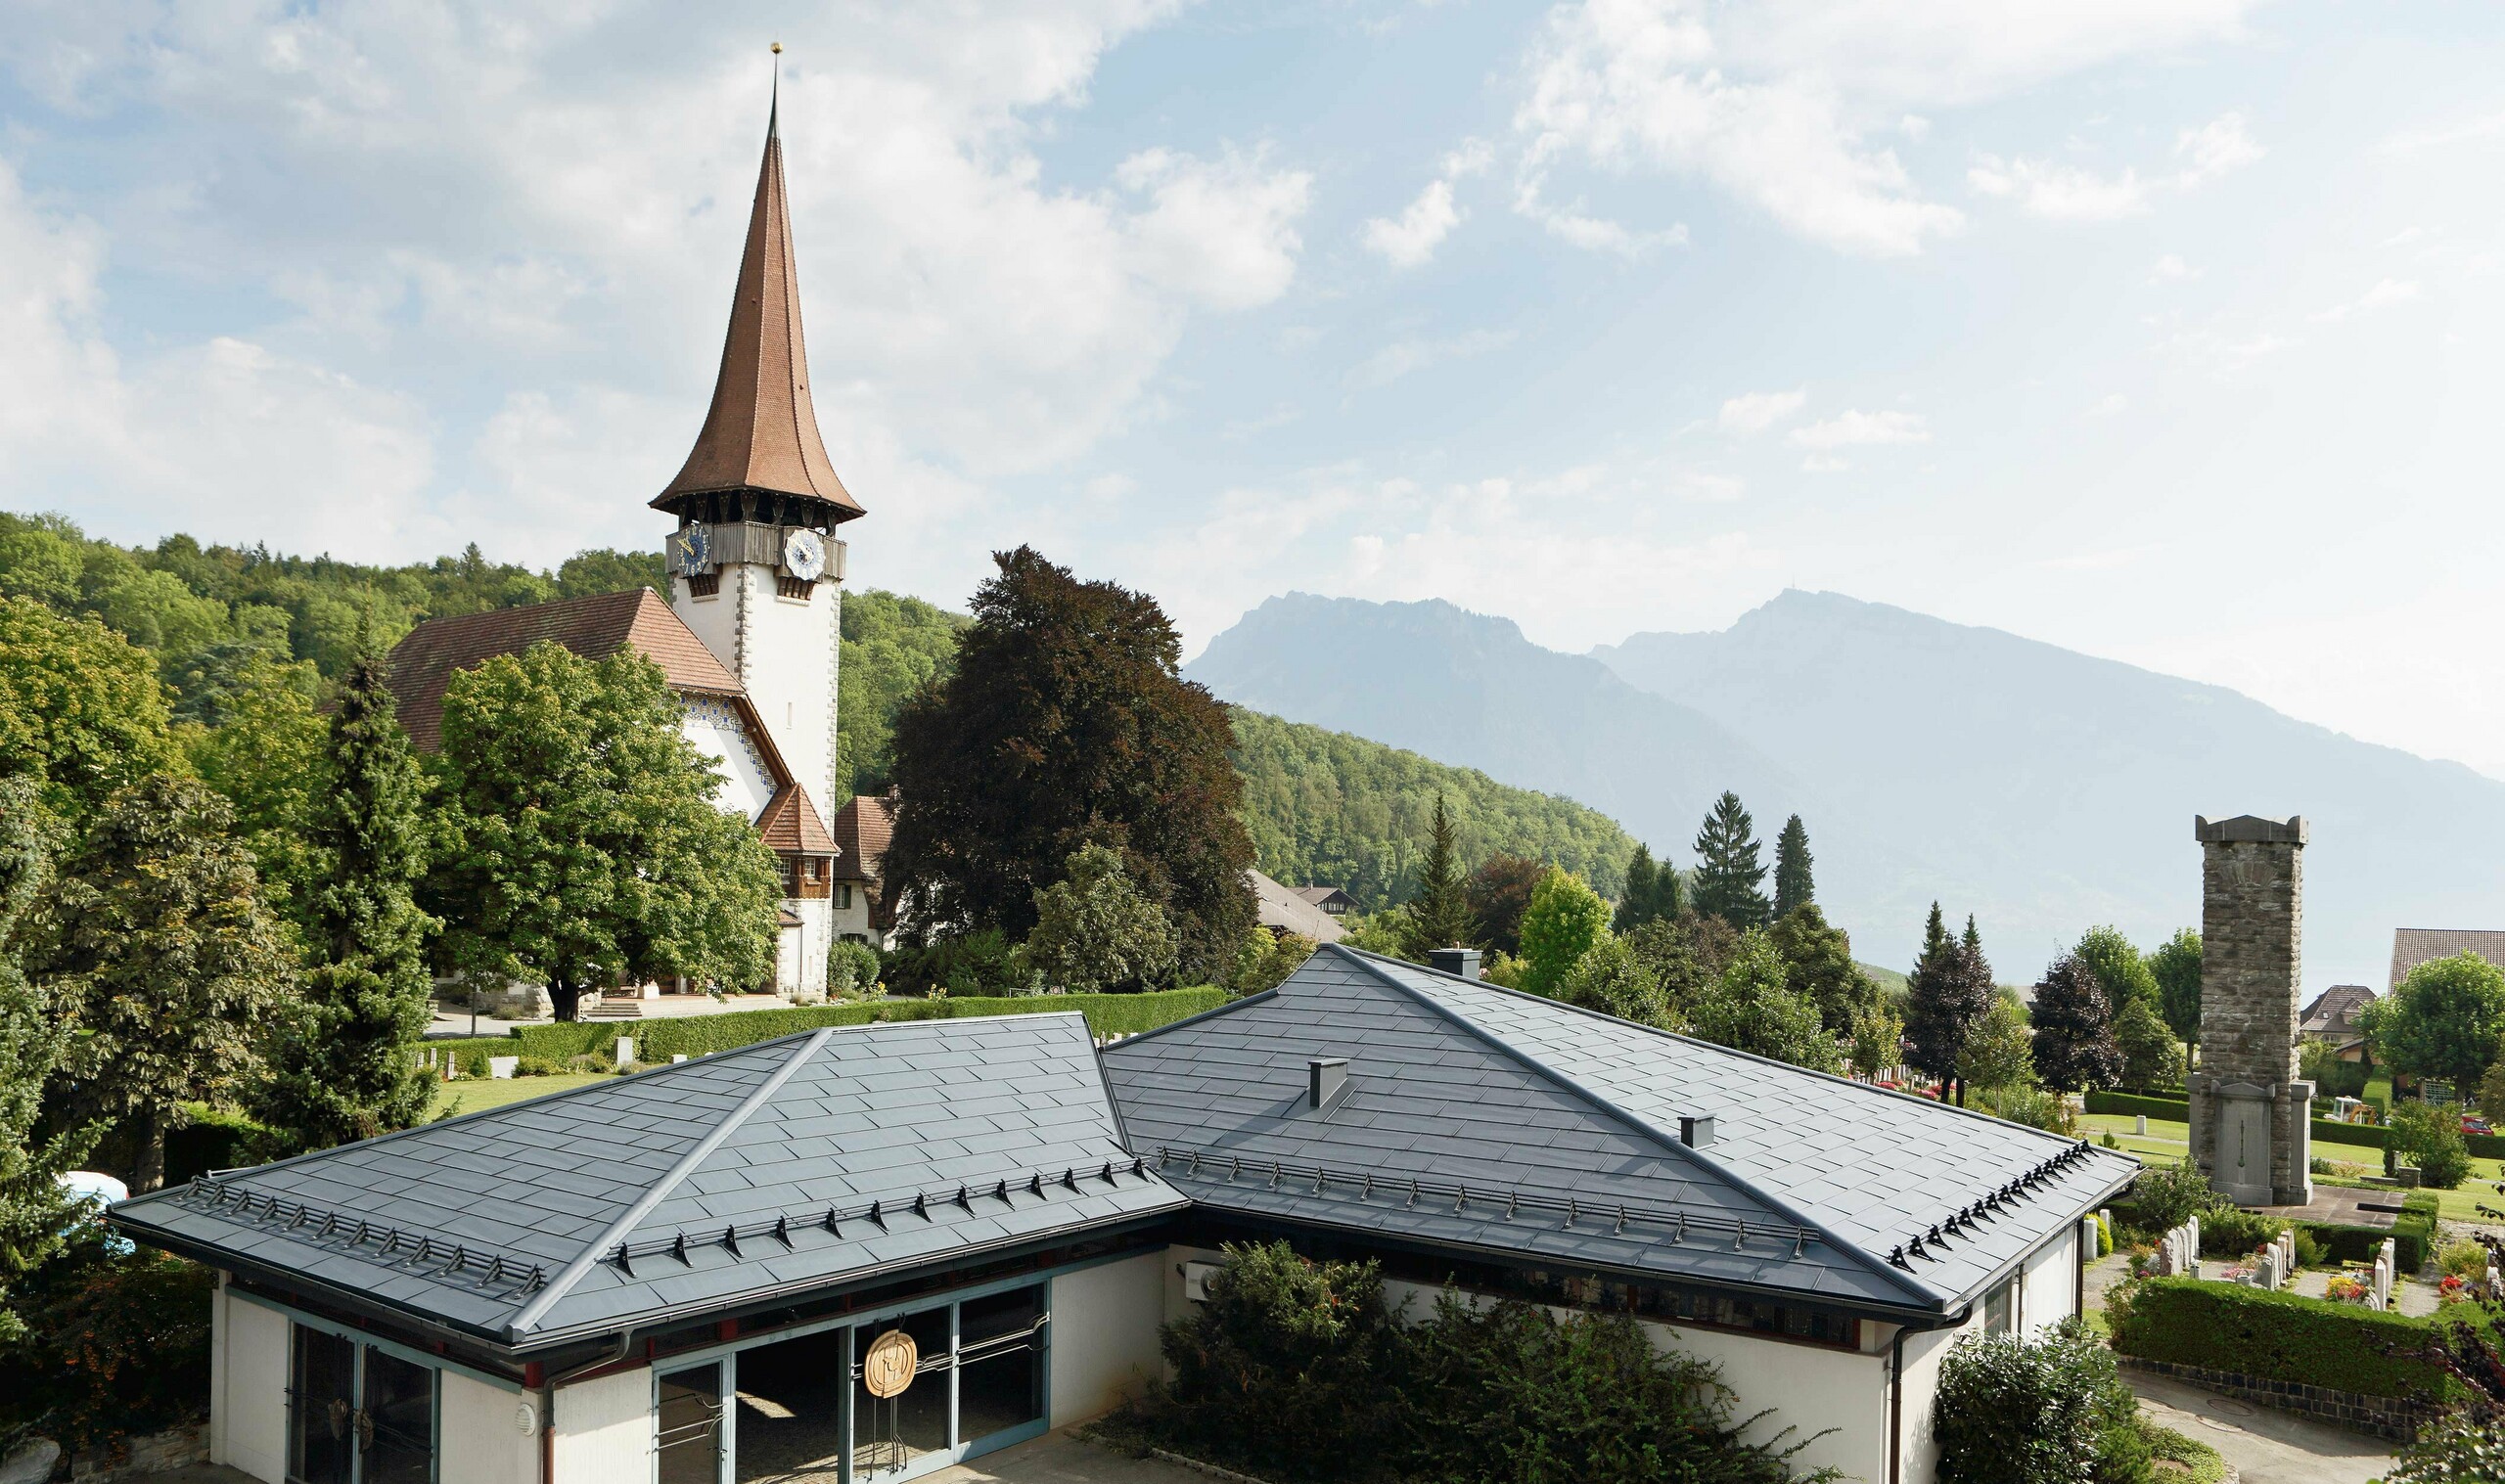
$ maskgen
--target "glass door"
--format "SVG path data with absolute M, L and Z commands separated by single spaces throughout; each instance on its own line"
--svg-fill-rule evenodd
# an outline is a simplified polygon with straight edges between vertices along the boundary
M 433 1484 L 435 1445 L 435 1371 L 337 1334 L 299 1325 L 292 1327 L 288 1476 L 292 1484 Z
M 289 1475 L 292 1484 L 354 1484 L 356 1417 L 355 1384 L 356 1344 L 331 1332 L 294 1326 L 290 1382 Z
M 853 1430 L 853 1476 L 858 1481 L 903 1472 L 928 1456 L 951 1449 L 953 1430 L 953 1306 L 943 1306 L 859 1327 L 854 1331 L 852 1377 Z M 892 1372 L 903 1381 L 903 1388 L 885 1398 L 875 1395 L 862 1368 L 865 1360 L 889 1353 L 880 1342 L 892 1333 L 910 1342 L 911 1370 Z
M 719 1362 L 662 1373 L 658 1380 L 657 1411 L 657 1484 L 720 1484 L 723 1451 L 721 1366 Z

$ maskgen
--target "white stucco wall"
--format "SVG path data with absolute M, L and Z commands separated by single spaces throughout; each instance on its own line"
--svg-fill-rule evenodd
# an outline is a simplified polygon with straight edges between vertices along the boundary
M 727 781 L 714 799 L 719 806 L 753 823 L 771 801 L 776 788 L 756 750 L 744 738 L 745 729 L 735 709 L 728 703 L 712 697 L 691 696 L 684 698 L 683 735 L 700 753 L 715 763 Z
M 1050 1425 L 1057 1428 L 1091 1418 L 1137 1395 L 1160 1371 L 1159 1329 L 1164 1314 L 1166 1255 L 1161 1249 L 1055 1278 L 1051 1285 Z
M 2072 1316 L 2077 1302 L 2078 1226 L 2073 1222 L 2067 1236 L 2048 1243 L 2027 1259 L 2019 1298 L 2019 1315 L 2022 1332 L 2033 1333 Z
M 650 1477 L 654 1435 L 652 1372 L 640 1368 L 557 1388 L 551 1407 L 554 1484 L 616 1484 L 620 1481 L 639 1481 Z
M 283 1484 L 286 1462 L 287 1389 L 291 1335 L 289 1320 L 272 1309 L 229 1295 L 222 1282 L 212 1301 L 211 1402 L 211 1460 L 272 1484 Z
M 440 1372 L 439 1400 L 440 1409 L 438 1479 L 466 1484 L 531 1484 L 537 1478 L 539 1440 L 536 1427 L 527 1435 L 520 1430 L 516 1409 L 527 1399 L 536 1408 L 535 1397 L 519 1390 L 495 1386 L 456 1372 Z
M 716 596 L 703 599 L 690 597 L 684 577 L 673 580 L 673 608 L 715 655 L 739 678 L 792 774 L 801 782 L 831 829 L 835 775 L 836 685 L 840 659 L 839 588 L 833 580 L 819 580 L 807 601 L 779 597 L 775 569 L 759 565 L 723 566 Z

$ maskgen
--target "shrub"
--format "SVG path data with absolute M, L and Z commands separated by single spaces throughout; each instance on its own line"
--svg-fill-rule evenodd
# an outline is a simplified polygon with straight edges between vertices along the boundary
M 919 946 L 901 946 L 889 950 L 883 963 L 883 974 L 890 993 L 911 996 L 940 991 L 953 998 L 1010 995 L 1027 988 L 1026 975 L 1013 958 L 1011 942 L 996 929 L 981 929 Z
M 2456 1395 L 2457 1385 L 2426 1355 L 2435 1347 L 2438 1328 L 2431 1321 L 2279 1291 L 2181 1278 L 2152 1278 L 2125 1284 L 2108 1296 L 2108 1314 L 2115 1351 L 2144 1359 L 2238 1372 L 2262 1379 L 2392 1398 L 2439 1402 Z
M 30 1277 L 18 1291 L 19 1305 L 28 1324 L 29 1337 L 0 1358 L 0 1436 L 21 1428 L 38 1429 L 70 1451 L 111 1446 L 121 1437 L 183 1424 L 201 1417 L 209 1385 L 210 1269 L 147 1249 L 119 1257 L 109 1252 L 101 1226 L 82 1226 L 70 1252 Z
M 2104 1211 L 2098 1211 L 2094 1217 L 2098 1235 L 2096 1256 L 2100 1258 L 2110 1255 L 2115 1249 L 2115 1240 L 2112 1221 Z
M 647 1064 L 667 1063 L 672 1055 L 704 1056 L 824 1026 L 848 1026 L 878 1022 L 1021 1013 L 1080 1012 L 1097 1037 L 1138 1033 L 1223 1006 L 1233 998 L 1223 989 L 1206 986 L 1138 995 L 962 998 L 896 1004 L 871 1002 L 833 1006 L 763 1010 L 643 1021 L 519 1026 L 510 1039 L 447 1044 L 492 1047 L 497 1055 L 536 1055 L 559 1060 L 583 1053 L 614 1058 L 615 1040 L 622 1034 L 636 1040 L 638 1059 Z M 485 1074 L 482 1054 L 478 1074 Z
M 557 1058 L 545 1056 L 525 1054 L 517 1057 L 514 1071 L 515 1077 L 534 1077 L 556 1075 L 565 1070 L 565 1065 Z
M 2129 1195 L 2140 1224 L 2157 1233 L 2166 1232 L 2195 1216 L 2207 1217 L 2229 1206 L 2188 1157 L 2173 1165 L 2153 1165 L 2144 1170 L 2131 1187 Z
M 2261 1213 L 2221 1208 L 2202 1215 L 2201 1247 L 2203 1256 L 2227 1257 L 2247 1255 L 2275 1238 L 2289 1224 Z
M 2150 1445 L 2131 1426 L 2138 1403 L 2118 1377 L 2112 1354 L 2075 1321 L 2070 1321 L 2036 1339 L 1990 1333 L 1960 1340 L 1941 1364 L 1934 1411 L 1934 1437 L 1942 1450 L 1936 1478 L 1942 1484 L 2122 1484 L 2149 1477 Z
M 2455 1111 L 2413 1101 L 2396 1109 L 2391 1118 L 2388 1147 L 2417 1165 L 2424 1184 L 2440 1189 L 2457 1188 L 2470 1172 L 2468 1149 Z
M 2483 1280 L 2489 1261 L 2487 1249 L 2482 1243 L 2473 1240 L 2453 1242 L 2443 1248 L 2437 1259 L 2441 1273 L 2473 1280 Z
M 2035 1088 L 2009 1088 L 1979 1094 L 1977 1100 L 1982 1107 L 2006 1119 L 2066 1137 L 2075 1137 L 2077 1133 L 2076 1117 L 2067 1099 L 2060 1094 Z
M 2189 1121 L 2189 1108 L 2187 1100 L 2152 1097 L 2134 1094 L 2104 1091 L 2090 1091 L 2085 1096 L 2085 1110 L 2092 1114 L 2146 1115 L 2152 1118 L 2180 1122 Z
M 1301 1479 L 1382 1471 L 1351 1466 L 1378 1457 L 1393 1428 L 1390 1399 L 1380 1382 L 1393 1337 L 1377 1263 L 1309 1262 L 1282 1242 L 1227 1247 L 1228 1264 L 1208 1279 L 1206 1304 L 1186 1319 L 1165 1327 L 1160 1340 L 1172 1378 L 1166 1421 L 1176 1442 L 1245 1466 Z
M 2330 1262 L 2326 1246 L 2313 1231 L 2302 1225 L 2297 1225 L 2294 1232 L 2293 1247 L 2299 1268 L 2317 1269 L 2329 1266 Z
M 881 976 L 881 960 L 877 951 L 865 942 L 842 940 L 830 945 L 827 964 L 827 989 L 830 996 L 839 999 L 871 993 L 879 983 Z
M 1256 928 L 1240 951 L 1232 987 L 1239 995 L 1250 995 L 1275 988 L 1308 959 L 1318 946 L 1313 940 L 1291 932 L 1274 934 L 1265 928 Z
M 2386 1476 L 2386 1484 L 2490 1484 L 2505 1477 L 2505 1417 L 2456 1413 L 2422 1430 L 2420 1438 L 2401 1453 L 2397 1466 Z

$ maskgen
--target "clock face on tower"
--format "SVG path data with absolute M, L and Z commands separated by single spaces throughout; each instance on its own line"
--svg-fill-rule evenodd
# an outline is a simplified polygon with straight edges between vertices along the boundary
M 816 531 L 804 528 L 792 531 L 787 537 L 784 548 L 784 565 L 792 576 L 802 581 L 815 581 L 825 570 L 825 548 L 823 539 Z
M 672 534 L 667 544 L 666 557 L 671 565 L 680 573 L 691 577 L 701 575 L 707 564 L 709 557 L 709 540 L 706 528 L 702 525 L 689 525 Z

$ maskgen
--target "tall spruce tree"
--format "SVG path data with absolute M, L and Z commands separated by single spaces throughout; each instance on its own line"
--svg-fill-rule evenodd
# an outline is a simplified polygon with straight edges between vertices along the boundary
M 1772 910 L 1761 889 L 1766 871 L 1759 858 L 1760 847 L 1751 816 L 1735 793 L 1727 790 L 1720 795 L 1703 825 L 1693 846 L 1699 859 L 1694 880 L 1693 905 L 1699 913 L 1720 918 L 1740 930 L 1767 925 Z
M 1625 884 L 1613 922 L 1613 931 L 1622 934 L 1647 922 L 1674 922 L 1681 909 L 1680 881 L 1676 868 L 1666 863 L 1657 863 L 1646 844 L 1638 843 L 1627 865 Z
M 1799 814 L 1790 816 L 1779 834 L 1776 846 L 1774 915 L 1779 919 L 1814 901 L 1813 861 L 1803 823 Z
M 324 775 L 308 831 L 313 869 L 304 901 L 310 967 L 295 1025 L 277 1057 L 259 1110 L 282 1153 L 324 1147 L 412 1126 L 426 1116 L 433 1087 L 412 1055 L 428 1024 L 431 978 L 421 948 L 434 922 L 417 908 L 413 892 L 426 870 L 419 769 L 396 716 L 383 656 L 369 646 L 354 660 L 327 731 Z
M 1476 945 L 1479 933 L 1467 899 L 1465 876 L 1458 859 L 1455 830 L 1450 820 L 1443 795 L 1438 792 L 1431 820 L 1428 849 L 1421 868 L 1417 892 L 1403 909 L 1401 928 L 1404 958 L 1423 963 L 1432 949 Z
M 1927 927 L 1925 948 L 1909 978 L 1904 1032 L 1908 1057 L 1917 1068 L 1951 1086 L 1961 1106 L 1967 1090 L 1957 1068 L 1969 1039 L 1992 1004 L 1993 990 L 1990 967 L 1981 955 L 1971 916 L 1964 939 L 1952 939 L 1945 930 L 1939 906 L 1934 903 Z
M 2032 1053 L 2038 1076 L 2045 1086 L 2058 1091 L 2100 1090 L 2116 1086 L 2121 1078 L 2124 1062 L 2115 1037 L 2112 1004 L 2093 967 L 2072 952 L 2054 963 L 2036 986 L 2031 1022 L 2033 1030 Z

